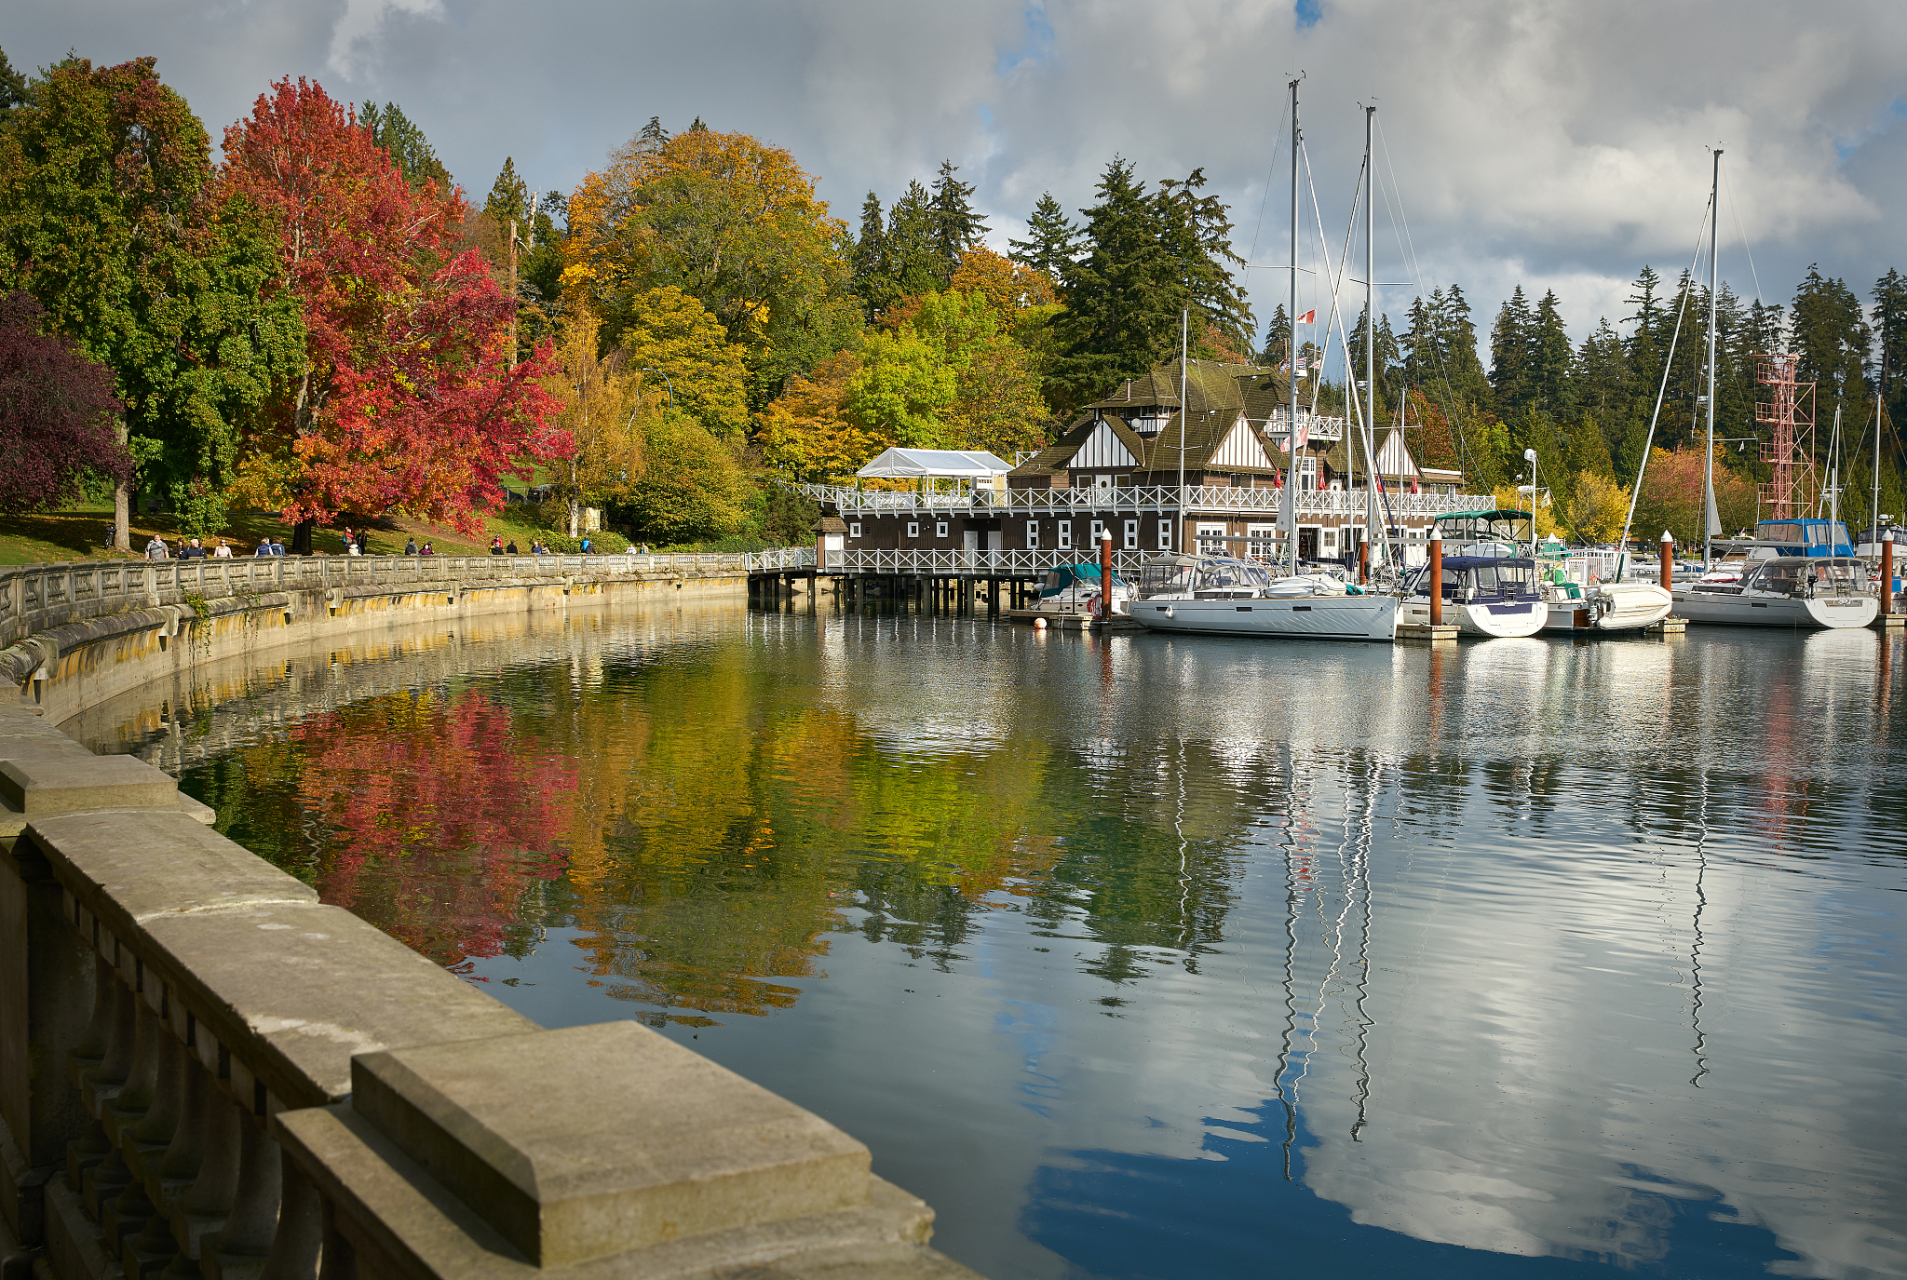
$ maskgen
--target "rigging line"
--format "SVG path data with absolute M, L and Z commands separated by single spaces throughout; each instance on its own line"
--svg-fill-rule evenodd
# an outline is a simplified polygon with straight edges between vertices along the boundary
M 1247 258 L 1255 260 L 1258 246 L 1268 205 L 1269 191 L 1276 168 L 1277 156 L 1282 145 L 1285 122 L 1288 118 L 1289 106 L 1287 102 L 1281 109 L 1279 130 L 1274 136 L 1274 145 L 1261 195 L 1261 207 L 1254 230 L 1251 251 Z M 1247 271 L 1257 264 L 1249 259 L 1246 266 Z
M 1738 202 L 1734 198 L 1727 168 L 1722 171 L 1723 185 L 1729 196 L 1732 217 L 1735 223 L 1751 268 L 1751 276 L 1754 280 L 1756 289 L 1756 302 L 1762 302 L 1762 292 L 1752 253 L 1752 247 L 1747 237 L 1739 216 Z
M 1338 301 L 1341 294 L 1344 273 L 1348 268 L 1348 254 L 1350 239 L 1354 233 L 1358 200 L 1354 196 L 1352 217 L 1348 225 L 1344 251 L 1339 264 L 1333 290 L 1330 318 L 1327 322 L 1325 340 L 1320 352 L 1318 369 L 1312 380 L 1311 414 L 1315 420 L 1318 400 L 1323 381 L 1323 365 L 1328 356 L 1331 327 L 1334 323 L 1340 336 L 1344 340 L 1348 363 L 1348 340 L 1345 336 Z M 1315 190 L 1315 181 L 1308 158 L 1308 149 L 1301 141 L 1300 145 L 1309 192 L 1319 233 L 1319 244 L 1324 258 L 1325 275 L 1331 275 L 1332 271 L 1321 213 Z M 1360 167 L 1359 181 L 1361 185 L 1362 172 Z
M 1475 455 L 1468 445 L 1461 418 L 1455 411 L 1455 396 L 1448 377 L 1448 369 L 1443 353 L 1444 336 L 1438 316 L 1427 312 L 1435 341 L 1432 352 L 1443 391 L 1443 410 L 1459 453 L 1459 464 L 1475 474 L 1475 469 L 1469 466 Z M 1406 252 L 1407 266 L 1413 276 L 1419 303 L 1423 297 L 1423 273 L 1403 209 L 1401 191 L 1390 159 L 1381 119 L 1374 121 L 1375 133 L 1396 198 L 1396 205 L 1392 212 L 1395 226 L 1401 226 L 1404 239 L 1408 244 Z M 1386 205 L 1390 209 L 1391 195 L 1386 192 Z
M 1647 435 L 1620 541 L 1616 581 L 1621 581 L 1627 567 L 1628 542 L 1637 500 L 1641 492 L 1650 450 L 1673 366 L 1674 355 L 1686 312 L 1690 291 L 1683 288 L 1675 327 L 1664 363 L 1662 379 Z M 1709 225 L 1708 218 L 1715 212 L 1714 201 L 1705 202 L 1704 214 L 1697 228 L 1695 258 L 1699 259 L 1702 233 Z M 1689 274 L 1695 270 L 1693 260 Z

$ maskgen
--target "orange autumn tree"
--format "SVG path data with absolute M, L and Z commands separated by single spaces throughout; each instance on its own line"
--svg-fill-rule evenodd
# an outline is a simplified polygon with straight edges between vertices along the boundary
M 461 194 L 428 181 L 414 190 L 368 129 L 316 84 L 286 79 L 258 98 L 251 116 L 227 129 L 222 182 L 274 220 L 279 233 L 281 273 L 274 286 L 300 298 L 307 334 L 307 364 L 301 375 L 246 443 L 235 491 L 243 499 L 280 509 L 296 527 L 293 549 L 309 551 L 312 526 L 344 512 L 373 515 L 393 511 L 479 533 L 482 508 L 502 504 L 501 475 L 529 476 L 523 460 L 552 456 L 562 442 L 545 420 L 556 406 L 543 387 L 547 353 L 513 367 L 509 325 L 515 303 L 503 295 L 479 253 L 455 250 L 466 207 Z

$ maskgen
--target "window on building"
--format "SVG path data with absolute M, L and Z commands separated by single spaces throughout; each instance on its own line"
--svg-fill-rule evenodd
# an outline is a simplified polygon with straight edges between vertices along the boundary
M 1091 545 L 1096 548 L 1101 534 L 1106 529 L 1103 521 L 1095 520 L 1090 523 L 1090 533 L 1089 540 Z
M 1224 522 L 1212 523 L 1200 522 L 1197 527 L 1199 539 L 1199 553 L 1207 555 L 1226 555 L 1227 544 L 1224 540 L 1227 533 L 1227 526 Z
M 945 521 L 938 521 L 936 524 L 936 538 L 947 538 L 949 531 L 949 524 Z
M 1070 520 L 1061 520 L 1056 523 L 1057 533 L 1057 548 L 1062 549 L 1070 549 L 1072 544 L 1071 531 L 1072 525 Z
M 1026 527 L 1026 545 L 1028 549 L 1038 549 L 1040 545 L 1040 524 L 1038 520 L 1028 520 Z
M 1119 487 L 1131 487 L 1132 483 L 1132 478 L 1129 474 L 1116 476 L 1113 482 Z
M 909 522 L 907 525 L 907 537 L 910 539 L 917 539 L 919 535 L 919 522 Z
M 1318 490 L 1318 459 L 1314 456 L 1302 456 L 1300 460 L 1300 491 L 1309 492 Z
M 851 522 L 848 527 L 848 533 L 850 538 L 859 539 L 862 535 L 862 525 L 858 522 Z
M 1324 551 L 1334 553 L 1337 545 L 1337 531 L 1332 528 L 1327 528 L 1322 533 L 1322 547 Z
M 1170 552 L 1173 547 L 1173 531 L 1174 521 L 1170 519 L 1160 519 L 1158 523 L 1158 550 Z
M 1140 522 L 1136 519 L 1128 519 L 1123 522 L 1123 550 L 1134 551 L 1139 550 L 1139 532 Z
M 1245 544 L 1247 557 L 1270 562 L 1276 552 L 1276 525 L 1262 524 L 1249 524 L 1246 529 L 1246 536 L 1252 540 Z

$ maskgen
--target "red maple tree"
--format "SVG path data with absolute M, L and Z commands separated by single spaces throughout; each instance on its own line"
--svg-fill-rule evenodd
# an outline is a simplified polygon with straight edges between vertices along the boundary
M 479 253 L 455 249 L 466 208 L 461 192 L 428 182 L 415 190 L 355 116 L 314 83 L 286 79 L 258 98 L 251 116 L 226 130 L 222 182 L 273 217 L 281 235 L 282 286 L 302 299 L 308 358 L 303 376 L 264 419 L 240 465 L 242 495 L 281 508 L 306 542 L 311 524 L 345 512 L 373 514 L 394 510 L 477 533 L 483 508 L 502 503 L 501 475 L 529 476 L 525 460 L 555 456 L 567 443 L 545 420 L 558 407 L 540 383 L 550 372 L 547 349 L 513 367 L 510 323 L 516 302 L 502 293 Z
M 113 394 L 113 371 L 87 357 L 70 339 L 40 333 L 46 315 L 38 302 L 25 292 L 0 293 L 0 454 L 7 461 L 0 468 L 0 513 L 12 514 L 53 506 L 79 495 L 89 474 L 124 483 L 132 471 L 128 449 L 114 436 L 114 416 L 124 407 Z

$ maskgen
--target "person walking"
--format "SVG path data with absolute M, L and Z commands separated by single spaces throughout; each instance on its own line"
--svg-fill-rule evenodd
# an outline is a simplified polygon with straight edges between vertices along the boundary
M 414 537 L 407 539 L 403 554 L 407 556 L 415 556 L 419 554 L 419 549 Z
M 116 522 L 109 522 L 106 526 L 103 545 L 103 549 L 112 549 L 114 545 L 117 531 Z
M 520 554 L 518 547 L 513 538 L 512 538 L 505 548 L 505 554 L 515 556 Z
M 274 537 L 271 543 L 272 549 L 270 554 L 275 557 L 284 557 L 286 553 L 284 545 L 280 539 Z
M 202 546 L 199 538 L 195 537 L 190 539 L 188 545 L 180 549 L 179 559 L 192 559 L 205 558 L 206 553 Z
M 268 557 L 272 555 L 270 536 L 266 536 L 260 540 L 255 549 L 254 558 Z
M 435 556 L 433 544 L 427 540 L 423 545 L 419 553 L 422 556 Z
M 222 537 L 218 539 L 216 548 L 211 552 L 212 558 L 227 559 L 234 558 L 232 549 L 225 539 Z
M 499 535 L 494 537 L 491 545 L 489 549 L 489 554 L 497 556 L 504 554 L 502 537 Z
M 148 559 L 157 560 L 164 560 L 170 558 L 170 553 L 166 543 L 155 533 L 146 546 L 145 554 Z

